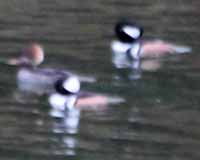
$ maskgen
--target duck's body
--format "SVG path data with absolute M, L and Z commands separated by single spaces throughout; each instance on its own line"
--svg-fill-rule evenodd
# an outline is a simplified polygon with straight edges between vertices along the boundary
M 76 107 L 82 109 L 80 108 L 87 109 L 85 108 L 90 108 L 91 105 L 93 109 L 99 106 L 105 106 L 110 103 L 109 97 L 104 95 L 90 92 L 84 91 L 82 91 L 78 93 L 78 98 L 75 105 Z
M 156 58 L 171 54 L 179 54 L 186 53 L 191 51 L 191 47 L 177 45 L 167 42 L 160 40 L 144 40 L 142 39 L 143 29 L 140 27 L 134 24 L 127 22 L 120 22 L 116 25 L 115 29 L 118 40 L 113 41 L 111 44 L 111 48 L 113 53 L 112 60 L 112 61 L 117 68 L 122 68 L 131 67 L 135 66 L 134 63 L 142 58 Z
M 107 105 L 111 103 L 119 103 L 124 101 L 124 99 L 115 97 L 116 98 L 112 98 L 105 95 L 95 93 L 84 91 L 80 91 L 80 89 L 76 89 L 76 92 L 72 92 L 65 86 L 62 84 L 67 84 L 68 79 L 61 79 L 56 82 L 55 89 L 56 92 L 51 94 L 49 97 L 49 102 L 55 111 L 59 111 L 64 112 L 62 111 L 70 110 L 74 108 L 81 110 L 88 109 L 97 109 L 103 108 Z M 77 88 L 76 86 L 81 85 L 77 83 L 81 83 L 76 79 L 73 80 L 73 85 L 69 85 L 74 87 Z M 68 78 L 71 79 L 71 78 L 72 77 Z
M 49 98 L 49 102 L 54 109 L 54 111 L 60 111 L 62 112 L 67 110 L 70 108 L 75 108 L 81 110 L 96 110 L 96 109 L 100 110 L 110 103 L 108 97 L 104 95 L 94 93 L 82 91 L 75 95 L 62 95 L 58 93 L 56 93 L 52 94 Z M 72 105 L 69 105 L 70 104 Z
M 27 67 L 23 67 L 19 69 L 17 73 L 17 81 L 18 87 L 21 91 L 30 92 L 38 94 L 48 94 L 54 92 L 54 84 L 58 79 L 72 76 L 73 75 L 69 72 L 62 70 L 50 69 L 32 68 Z
M 140 50 L 140 45 L 138 42 L 137 44 L 123 43 L 119 41 L 113 41 L 111 45 L 112 53 L 112 61 L 114 65 L 118 68 L 124 68 L 131 67 L 136 68 L 132 66 L 135 66 L 134 61 L 135 63 L 138 59 L 139 60 L 138 54 L 141 52 L 139 52 Z M 136 50 L 135 54 L 132 56 L 128 53 L 130 53 L 129 50 L 133 47 L 135 46 Z

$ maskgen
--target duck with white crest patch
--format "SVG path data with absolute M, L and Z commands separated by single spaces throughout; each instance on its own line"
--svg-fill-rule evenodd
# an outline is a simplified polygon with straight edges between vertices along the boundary
M 183 46 L 177 45 L 167 42 L 160 40 L 143 40 L 142 38 L 143 32 L 143 28 L 140 26 L 134 23 L 127 21 L 121 21 L 116 24 L 115 29 L 115 33 L 117 37 L 117 40 L 115 40 L 111 43 L 111 47 L 113 55 L 112 57 L 112 61 L 117 68 L 138 68 L 135 66 L 139 66 L 140 65 L 136 65 L 141 58 L 155 58 L 160 57 L 171 54 L 181 54 L 191 52 L 191 48 L 187 46 Z
M 111 104 L 115 104 L 123 102 L 125 100 L 119 97 L 114 97 L 108 96 L 101 94 L 85 91 L 81 91 L 80 88 L 80 82 L 77 77 L 73 76 L 70 76 L 72 77 L 57 80 L 55 83 L 54 88 L 55 86 L 55 92 L 51 94 L 50 95 L 48 100 L 54 111 L 52 114 L 57 115 L 61 117 L 65 115 L 65 111 L 68 110 L 76 109 L 81 110 L 86 110 L 103 109 L 106 105 Z
M 51 116 L 59 118 L 64 118 L 65 120 L 65 126 L 69 134 L 70 133 L 76 133 L 78 128 L 80 116 L 80 109 L 75 107 L 78 97 L 78 93 L 80 90 L 80 82 L 78 78 L 74 76 L 71 77 L 63 79 L 59 79 L 55 84 L 55 88 L 56 92 L 50 95 L 48 100 L 52 108 L 50 114 Z

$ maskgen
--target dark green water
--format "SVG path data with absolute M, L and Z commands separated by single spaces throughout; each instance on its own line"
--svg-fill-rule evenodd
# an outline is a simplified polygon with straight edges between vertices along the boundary
M 50 0 L 36 0 L 32 1 L 22 0 L 10 0 L 0 2 L 0 49 L 1 57 L 7 58 L 18 54 L 20 50 L 29 42 L 36 41 L 42 44 L 46 50 L 46 59 L 43 67 L 67 68 L 77 73 L 93 76 L 97 79 L 99 83 L 83 84 L 83 88 L 96 92 L 105 93 L 125 98 L 126 102 L 122 104 L 110 105 L 105 110 L 95 111 L 82 111 L 77 134 L 68 134 L 65 124 L 63 119 L 55 119 L 49 115 L 50 106 L 47 101 L 47 97 L 22 97 L 18 92 L 15 80 L 16 69 L 2 64 L 0 66 L 1 77 L 0 82 L 0 159 L 38 160 L 51 159 L 99 159 L 108 160 L 112 159 L 121 160 L 196 160 L 200 159 L 200 100 L 199 49 L 200 31 L 199 12 L 200 1 L 196 0 L 115 0 L 99 0 L 87 1 L 76 0 L 72 1 Z M 128 80 L 125 73 L 125 79 L 115 79 L 118 74 L 111 63 L 110 41 L 114 38 L 113 25 L 119 19 L 124 17 L 132 19 L 143 25 L 145 30 L 145 37 L 160 38 L 177 43 L 190 45 L 193 49 L 193 54 L 176 57 L 172 57 L 165 59 L 162 67 L 155 71 L 143 71 L 141 79 L 134 81 Z

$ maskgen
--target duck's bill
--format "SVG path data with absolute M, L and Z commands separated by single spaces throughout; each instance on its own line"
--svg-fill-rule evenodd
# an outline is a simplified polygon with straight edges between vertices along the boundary
M 3 64 L 15 66 L 20 64 L 20 60 L 15 58 L 7 59 L 2 59 L 1 57 L 0 62 L 2 64 Z
M 6 59 L 5 64 L 13 66 L 16 66 L 21 64 L 21 60 L 17 58 L 12 58 L 7 60 Z

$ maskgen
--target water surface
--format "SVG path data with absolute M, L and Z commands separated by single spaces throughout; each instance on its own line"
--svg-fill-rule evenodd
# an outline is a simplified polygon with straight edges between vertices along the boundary
M 47 101 L 47 97 L 38 97 L 20 94 L 16 86 L 15 78 L 16 68 L 0 64 L 1 77 L 0 82 L 0 91 L 1 95 L 0 102 L 0 158 L 5 159 L 64 159 L 68 158 L 75 159 L 91 159 L 142 160 L 171 159 L 176 160 L 199 159 L 200 137 L 200 106 L 199 45 L 199 13 L 200 2 L 195 0 L 190 1 L 184 0 L 155 0 L 133 0 L 103 0 L 83 1 L 37 0 L 33 1 L 19 0 L 0 1 L 0 47 L 1 57 L 7 58 L 19 54 L 20 49 L 30 42 L 37 41 L 45 47 L 46 59 L 42 67 L 48 67 L 67 68 L 78 74 L 90 75 L 97 79 L 99 83 L 83 84 L 83 88 L 91 91 L 123 97 L 127 102 L 121 104 L 109 105 L 105 110 L 87 111 L 81 112 L 79 125 L 76 133 L 69 133 L 66 127 L 65 119 L 52 117 L 49 113 L 51 109 Z M 123 76 L 119 78 L 119 73 L 113 66 L 110 59 L 111 55 L 109 45 L 110 41 L 114 38 L 113 26 L 115 22 L 124 17 L 137 21 L 144 26 L 146 38 L 160 38 L 180 44 L 187 44 L 193 48 L 192 54 L 175 57 L 170 57 L 162 61 L 162 66 L 158 70 L 150 71 L 142 71 L 140 79 L 134 81 L 127 78 L 131 72 L 127 70 L 122 72 Z

